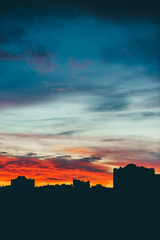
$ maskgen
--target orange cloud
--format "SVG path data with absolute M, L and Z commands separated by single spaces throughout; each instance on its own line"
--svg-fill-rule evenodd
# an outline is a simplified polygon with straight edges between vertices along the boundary
M 95 155 L 96 152 L 87 148 L 85 148 L 77 147 L 79 148 L 75 147 L 74 148 L 70 148 L 64 149 L 62 149 L 68 152 L 68 153 L 75 154 L 92 155 Z
M 69 154 L 64 156 L 59 156 L 52 158 L 46 158 L 45 160 L 41 160 L 36 154 L 32 153 L 29 154 L 24 157 L 17 157 L 0 155 L 0 184 L 6 185 L 10 183 L 10 179 L 15 178 L 20 175 L 24 175 L 29 178 L 34 178 L 36 181 L 36 185 L 52 184 L 59 183 L 72 183 L 73 178 L 84 180 L 90 180 L 92 185 L 101 184 L 107 186 L 112 186 L 112 174 L 113 168 L 126 165 L 130 163 L 150 168 L 155 168 L 155 173 L 160 173 L 159 158 L 159 154 L 155 152 L 151 152 L 146 150 L 132 149 L 111 149 L 111 150 L 100 148 L 89 148 L 73 147 L 69 148 L 64 148 L 60 151 Z M 77 158 L 74 157 L 78 154 Z
M 36 180 L 36 185 L 52 184 L 59 183 L 72 183 L 73 178 L 84 180 L 90 180 L 92 185 L 99 183 L 105 185 L 112 185 L 112 174 L 108 172 L 108 168 L 99 164 L 94 164 L 91 158 L 83 158 L 79 160 L 69 160 L 64 158 L 58 159 L 58 158 L 42 160 L 34 158 L 30 158 L 20 157 L 22 158 L 4 156 L 0 156 L 0 179 L 1 185 L 10 184 L 10 180 L 20 175 L 26 176 L 28 178 L 32 178 Z

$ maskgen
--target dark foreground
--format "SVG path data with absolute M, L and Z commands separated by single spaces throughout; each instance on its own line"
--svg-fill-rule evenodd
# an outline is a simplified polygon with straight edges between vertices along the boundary
M 160 221 L 160 198 L 159 191 L 155 192 L 149 191 L 151 192 L 132 192 L 105 191 L 101 190 L 97 191 L 74 191 L 63 191 L 35 190 L 31 191 L 14 191 L 8 190 L 0 192 L 0 207 L 1 219 L 0 232 L 5 234 L 5 238 L 0 239 L 57 239 L 125 239 L 159 239 Z

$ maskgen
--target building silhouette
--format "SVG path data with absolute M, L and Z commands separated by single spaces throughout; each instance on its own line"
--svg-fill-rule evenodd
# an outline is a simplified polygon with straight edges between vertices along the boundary
M 114 170 L 114 188 L 110 189 L 99 184 L 95 186 L 90 187 L 90 183 L 75 179 L 73 181 L 73 185 L 68 185 L 64 184 L 60 185 L 49 185 L 38 187 L 34 187 L 34 180 L 21 176 L 11 180 L 11 186 L 0 188 L 0 211 L 2 222 L 7 228 L 5 232 L 6 239 L 16 239 L 20 236 L 28 235 L 28 239 L 53 239 L 57 237 L 59 239 L 101 239 L 105 238 L 118 239 L 125 238 L 144 239 L 158 239 L 159 235 L 159 211 L 160 195 L 158 191 L 160 190 L 160 175 L 154 173 L 154 169 L 148 169 L 130 164 L 125 167 Z M 154 188 L 153 192 L 150 191 L 145 194 L 140 194 L 141 191 L 133 191 L 140 186 L 142 191 L 145 188 Z M 158 231 L 157 237 L 153 236 L 155 231 Z M 117 189 L 124 189 L 124 191 L 117 191 Z M 127 194 L 130 190 L 134 194 Z M 7 233 L 11 233 L 11 237 L 8 237 Z M 138 235 L 140 230 L 143 236 Z M 151 235 L 147 234 L 151 229 Z M 156 192 L 154 186 L 157 185 Z M 1 226 L 1 236 L 2 232 L 3 228 Z M 32 234 L 34 230 L 35 235 Z
M 24 176 L 19 176 L 15 179 L 12 179 L 11 182 L 11 189 L 16 190 L 23 190 L 27 191 L 25 190 L 30 190 L 34 189 L 35 184 L 35 180 L 33 179 L 28 179 Z
M 113 188 L 108 188 L 98 184 L 95 186 L 90 187 L 90 181 L 84 181 L 76 179 L 73 179 L 73 184 L 69 185 L 64 184 L 58 185 L 59 184 L 53 185 L 48 185 L 39 187 L 35 187 L 35 179 L 28 179 L 24 176 L 19 176 L 15 179 L 11 179 L 11 186 L 3 187 L 0 188 L 0 192 L 10 190 L 22 191 L 33 190 L 33 189 L 37 192 L 53 193 L 56 194 L 61 193 L 65 193 L 69 194 L 74 192 L 80 194 L 85 195 L 92 192 L 96 192 L 98 195 L 98 192 L 111 193 L 115 192 L 118 190 L 123 191 L 123 193 L 133 192 L 134 193 L 139 191 L 139 193 L 144 192 L 160 193 L 160 174 L 155 174 L 154 168 L 146 168 L 142 166 L 137 166 L 133 164 L 129 164 L 124 167 L 114 168 L 113 173 Z
M 90 189 L 90 181 L 85 182 L 80 180 L 74 179 L 73 180 L 73 185 L 74 189 L 82 191 L 85 191 Z
M 160 187 L 160 176 L 159 174 L 155 174 L 154 168 L 147 168 L 140 166 L 140 167 L 133 164 L 129 164 L 122 168 L 121 166 L 119 169 L 117 169 L 115 168 L 113 172 L 113 186 L 115 190 L 122 190 L 127 192 L 130 191 L 149 191 L 155 189 L 155 187 L 159 185 Z

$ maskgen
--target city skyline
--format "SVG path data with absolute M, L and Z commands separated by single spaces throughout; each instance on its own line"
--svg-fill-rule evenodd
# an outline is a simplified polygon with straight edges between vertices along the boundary
M 84 196 L 92 190 L 98 194 L 98 192 L 109 193 L 119 192 L 119 194 L 135 194 L 138 196 L 140 192 L 143 196 L 143 193 L 148 194 L 150 193 L 159 195 L 160 191 L 160 174 L 156 174 L 154 168 L 146 168 L 143 166 L 137 166 L 131 163 L 125 166 L 113 169 L 113 187 L 107 187 L 100 184 L 93 185 L 89 180 L 85 180 L 87 181 L 77 179 L 73 179 L 71 184 L 60 183 L 62 184 L 55 184 L 49 185 L 51 184 L 36 186 L 35 179 L 27 178 L 24 176 L 19 176 L 15 179 L 11 179 L 10 185 L 0 187 L 1 192 L 11 191 L 19 193 L 30 192 L 30 195 L 36 189 L 39 191 L 46 189 L 47 192 L 52 191 L 62 191 L 64 194 L 70 191 L 77 191 Z
M 129 163 L 123 167 L 121 166 L 118 168 L 114 168 L 112 174 L 112 184 L 107 186 L 108 185 L 103 185 L 103 183 L 98 183 L 90 182 L 90 179 L 77 179 L 73 178 L 72 181 L 65 182 L 61 182 L 61 180 L 59 183 L 55 182 L 55 184 L 50 184 L 45 182 L 44 184 L 38 182 L 38 184 L 37 185 L 36 180 L 29 177 L 24 176 L 20 175 L 13 179 L 10 179 L 10 184 L 8 185 L 0 186 L 1 187 L 5 187 L 12 186 L 12 183 L 16 184 L 15 183 L 20 181 L 25 182 L 31 181 L 31 188 L 36 187 L 45 187 L 50 186 L 50 187 L 58 185 L 59 186 L 64 186 L 62 185 L 70 186 L 74 186 L 74 181 L 86 184 L 89 184 L 89 189 L 91 185 L 91 187 L 100 186 L 110 189 L 116 189 L 119 184 L 121 184 L 125 186 L 127 186 L 127 185 L 132 178 L 133 180 L 132 184 L 136 186 L 140 180 L 144 185 L 144 182 L 147 188 L 149 187 L 149 186 L 154 189 L 154 182 L 155 181 L 157 181 L 156 186 L 160 184 L 160 174 L 155 172 L 155 169 L 151 167 L 147 168 L 143 166 L 139 166 L 132 163 Z M 118 177 L 120 172 L 124 178 L 125 176 L 125 180 Z M 137 177 L 136 182 L 134 179 L 135 175 Z M 145 182 L 142 181 L 144 176 Z M 139 184 L 139 188 L 141 186 L 140 182 Z M 152 178 L 155 178 L 154 181 L 153 180 Z M 126 178 L 128 178 L 127 182 Z

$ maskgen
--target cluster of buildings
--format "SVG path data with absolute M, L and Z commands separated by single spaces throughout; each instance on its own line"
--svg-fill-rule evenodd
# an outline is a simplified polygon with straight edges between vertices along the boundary
M 118 169 L 115 168 L 113 172 L 113 188 L 116 190 L 127 191 L 148 191 L 155 190 L 159 188 L 160 190 L 160 174 L 155 174 L 155 172 L 154 168 L 146 168 L 142 166 L 140 166 L 140 167 L 133 164 L 129 164 L 123 168 L 121 167 Z
M 33 179 L 28 179 L 24 176 L 19 176 L 15 179 L 12 179 L 11 182 L 11 188 L 14 190 L 24 190 L 22 189 L 28 190 L 33 189 L 35 186 L 35 180 Z
M 118 190 L 127 192 L 129 191 L 156 190 L 159 188 L 160 191 L 160 174 L 155 174 L 155 172 L 153 168 L 147 169 L 149 168 L 141 167 L 137 166 L 133 164 L 130 164 L 122 168 L 121 166 L 119 169 L 114 168 L 113 173 L 113 190 Z M 33 179 L 28 179 L 24 176 L 19 176 L 18 178 L 14 179 L 11 180 L 11 189 L 16 190 L 29 190 L 34 189 L 35 185 L 35 180 Z M 85 182 L 80 180 L 74 179 L 73 180 L 73 185 L 70 186 L 76 190 L 83 191 L 88 191 L 91 187 L 90 188 L 90 183 L 89 181 Z M 91 188 L 98 190 L 104 189 L 105 188 L 101 185 L 97 185 Z

